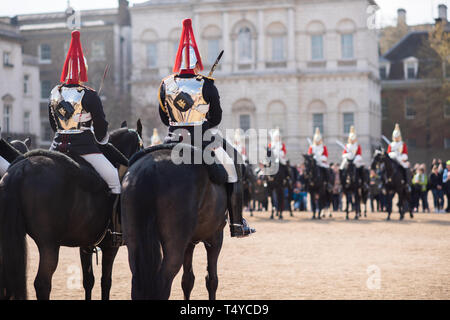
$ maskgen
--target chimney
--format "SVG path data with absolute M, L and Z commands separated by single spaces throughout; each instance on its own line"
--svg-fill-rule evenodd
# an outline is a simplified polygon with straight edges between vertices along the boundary
M 439 5 L 438 6 L 438 18 L 442 21 L 447 21 L 447 6 L 445 4 L 441 4 Z
M 404 25 L 406 25 L 406 10 L 402 8 L 401 8 L 397 10 L 397 26 Z

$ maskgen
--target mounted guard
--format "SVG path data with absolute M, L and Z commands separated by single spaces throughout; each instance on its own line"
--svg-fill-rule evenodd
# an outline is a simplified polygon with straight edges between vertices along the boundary
M 80 39 L 80 32 L 76 30 L 71 33 L 71 42 L 60 78 L 61 84 L 57 85 L 52 89 L 48 108 L 50 125 L 55 134 L 50 150 L 79 155 L 90 164 L 107 183 L 114 201 L 111 232 L 113 236 L 113 242 L 118 246 L 121 242 L 121 233 L 119 229 L 120 206 L 119 202 L 121 190 L 121 184 L 117 170 L 101 151 L 108 147 L 108 123 L 105 117 L 101 100 L 96 91 L 84 85 L 88 80 L 87 72 L 88 68 L 83 52 Z
M 276 157 L 282 165 L 286 165 L 287 163 L 287 152 L 285 143 L 283 142 L 282 141 L 279 128 L 275 128 L 271 133 L 271 143 L 269 144 L 269 148 L 271 151 Z
M 388 154 L 391 159 L 396 161 L 401 169 L 405 180 L 405 183 L 409 185 L 411 180 L 410 176 L 410 172 L 409 168 L 410 164 L 408 160 L 408 151 L 406 143 L 402 139 L 400 128 L 398 123 L 396 123 L 392 136 L 392 141 L 389 145 L 387 151 Z
M 201 139 L 203 149 L 203 133 L 209 129 L 216 127 L 222 120 L 222 110 L 220 104 L 220 97 L 213 78 L 202 75 L 198 72 L 204 69 L 200 55 L 193 32 L 191 19 L 184 19 L 181 37 L 172 74 L 162 80 L 159 91 L 159 112 L 161 120 L 169 129 L 169 133 L 164 142 L 180 141 L 180 137 L 176 135 L 176 129 L 184 129 L 189 133 L 191 142 Z M 215 157 L 224 167 L 228 174 L 227 192 L 228 198 L 227 202 L 230 221 L 231 237 L 245 237 L 256 231 L 249 227 L 242 215 L 242 210 L 233 210 L 233 202 L 242 203 L 242 182 L 239 178 L 233 158 L 235 154 L 230 155 L 226 152 L 238 153 L 231 146 L 225 147 L 220 146 L 214 150 Z M 228 143 L 223 138 L 224 146 Z
M 364 165 L 362 157 L 362 150 L 360 145 L 357 140 L 357 137 L 354 126 L 351 126 L 348 138 L 348 142 L 345 146 L 342 156 L 343 160 L 340 167 L 341 171 L 347 168 L 348 162 L 350 159 L 354 164 L 358 170 L 358 174 L 360 181 L 364 181 Z

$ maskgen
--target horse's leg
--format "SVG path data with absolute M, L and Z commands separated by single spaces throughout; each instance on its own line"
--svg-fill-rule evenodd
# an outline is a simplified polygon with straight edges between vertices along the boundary
M 388 213 L 387 220 L 390 220 L 390 216 L 392 211 L 392 207 L 393 197 L 390 193 L 388 193 L 386 198 L 387 202 L 387 209 Z
M 184 295 L 184 299 L 186 300 L 190 300 L 190 295 L 194 285 L 195 277 L 193 272 L 192 261 L 195 244 L 191 242 L 192 243 L 189 243 L 185 251 L 184 257 L 182 283 L 181 281 L 182 288 Z
M 278 201 L 278 208 L 277 208 L 279 219 L 283 219 L 282 213 L 285 208 L 284 207 L 284 201 L 285 201 L 284 197 L 284 193 L 283 188 L 279 189 L 278 188 L 277 195 L 277 199 L 283 199 L 280 201 Z
M 102 292 L 101 297 L 102 300 L 110 300 L 110 291 L 112 283 L 112 276 L 113 264 L 116 256 L 119 249 L 118 247 L 114 247 L 108 243 L 107 245 L 101 247 L 102 251 L 102 266 L 101 289 Z
M 359 218 L 360 214 L 360 203 L 359 192 L 357 189 L 355 192 L 354 198 L 355 216 L 355 220 L 357 220 Z
M 344 193 L 346 194 L 346 220 L 350 219 L 349 218 L 349 205 L 350 201 L 349 196 L 350 193 L 348 192 Z
M 218 285 L 217 264 L 219 255 L 222 247 L 223 239 L 223 231 L 222 229 L 211 239 L 210 239 L 208 243 L 205 243 L 205 247 L 207 251 L 207 262 L 208 260 L 207 269 L 208 273 L 205 279 L 206 285 L 208 292 L 209 296 L 209 300 L 216 300 L 216 293 Z
M 163 258 L 161 267 L 160 272 L 160 284 L 159 299 L 164 300 L 168 300 L 170 296 L 171 288 L 173 280 L 183 264 L 185 250 L 182 249 L 187 247 L 187 244 L 175 240 L 164 243 L 165 238 L 163 241 Z
M 83 285 L 85 292 L 85 300 L 91 300 L 92 289 L 94 285 L 95 280 L 93 272 L 92 263 L 92 252 L 87 248 L 80 247 L 80 258 L 82 267 L 83 277 Z
M 38 246 L 40 258 L 38 272 L 34 282 L 34 286 L 36 291 L 36 296 L 38 300 L 49 300 L 50 297 L 52 277 L 57 267 L 59 255 L 59 246 Z

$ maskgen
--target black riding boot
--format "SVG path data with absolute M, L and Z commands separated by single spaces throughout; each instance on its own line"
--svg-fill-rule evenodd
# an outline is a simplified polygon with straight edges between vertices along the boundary
M 113 194 L 114 200 L 111 222 L 111 229 L 112 245 L 115 247 L 119 247 L 124 244 L 123 243 L 122 235 L 121 222 L 121 213 L 120 194 Z
M 255 229 L 249 227 L 246 221 L 242 216 L 242 185 L 238 182 L 236 183 L 227 183 L 226 187 L 227 191 L 227 205 L 229 216 L 230 222 L 229 220 L 230 227 L 231 237 L 245 237 L 255 232 Z

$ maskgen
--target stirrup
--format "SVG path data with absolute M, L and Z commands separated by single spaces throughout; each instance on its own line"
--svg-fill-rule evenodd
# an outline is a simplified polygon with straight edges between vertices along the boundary
M 113 231 L 109 229 L 109 233 L 111 234 L 111 238 L 112 246 L 115 247 L 119 247 L 123 245 L 124 245 L 123 236 L 124 235 L 120 232 L 113 232 Z
M 240 238 L 249 236 L 251 234 L 256 232 L 257 231 L 253 228 L 249 227 L 245 219 L 242 219 L 242 224 L 230 224 L 230 227 L 231 237 L 235 237 Z

